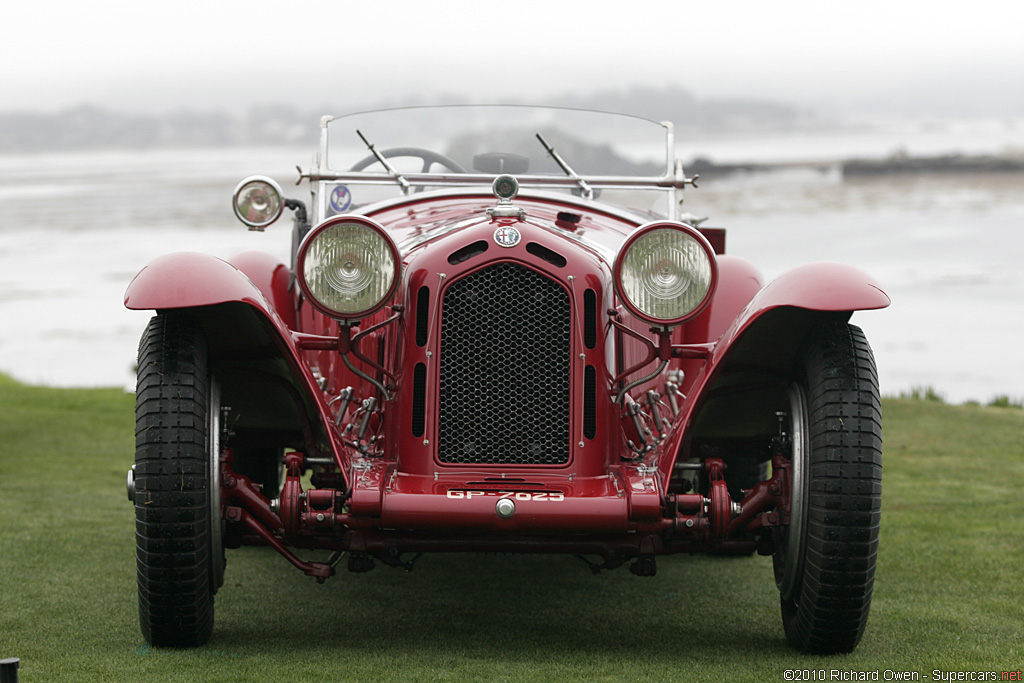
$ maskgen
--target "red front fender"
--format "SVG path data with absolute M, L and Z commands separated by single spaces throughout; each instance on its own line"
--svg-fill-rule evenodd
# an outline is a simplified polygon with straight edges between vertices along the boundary
M 237 268 L 222 260 L 208 255 L 190 252 L 178 252 L 159 257 L 143 268 L 130 283 L 125 293 L 124 305 L 131 310 L 158 310 L 207 306 L 230 302 L 246 303 L 267 312 L 275 309 L 257 286 Z
M 718 374 L 720 364 L 726 361 L 742 337 L 750 337 L 753 329 L 770 323 L 774 311 L 782 309 L 799 309 L 809 313 L 837 313 L 886 308 L 891 301 L 874 278 L 860 269 L 842 263 L 822 262 L 798 267 L 784 273 L 759 291 L 720 337 L 710 360 L 708 378 Z M 780 335 L 778 339 L 788 341 L 790 346 L 798 345 L 800 340 L 791 335 Z
M 287 429 L 306 433 L 307 450 L 328 442 L 333 446 L 330 452 L 348 480 L 340 455 L 343 446 L 333 427 L 333 419 L 316 379 L 301 356 L 295 333 L 285 321 L 295 319 L 294 310 L 283 307 L 282 316 L 267 297 L 286 302 L 289 273 L 270 256 L 241 255 L 232 259 L 239 267 L 210 255 L 182 252 L 158 257 L 137 274 L 125 292 L 125 307 L 135 310 L 153 310 L 190 309 L 221 357 L 230 361 L 232 371 L 221 377 L 222 393 L 234 395 L 235 409 L 257 415 L 269 405 L 279 408 L 275 417 L 288 423 Z M 265 288 L 270 290 L 267 294 L 239 268 L 244 268 Z M 329 453 L 307 452 L 307 455 L 325 455 Z M 247 408 L 244 402 L 251 399 L 253 403 Z
M 890 299 L 873 278 L 863 271 L 843 263 L 823 262 L 801 266 L 786 272 L 771 282 L 755 296 L 746 312 L 748 317 L 756 317 L 761 312 L 779 306 L 790 306 L 817 311 L 845 311 L 882 309 L 890 305 Z
M 783 378 L 791 371 L 794 360 L 816 318 L 848 314 L 854 311 L 884 308 L 890 304 L 890 299 L 871 276 L 860 270 L 840 263 L 815 263 L 796 268 L 785 273 L 758 291 L 717 340 L 710 358 L 699 371 L 689 393 L 692 398 L 684 412 L 684 421 L 691 437 L 718 435 L 746 436 L 775 428 L 773 412 L 751 412 L 751 407 L 767 405 L 763 379 L 772 377 Z M 681 437 L 681 431 L 676 442 L 667 446 L 675 455 L 661 467 L 665 481 L 671 476 Z

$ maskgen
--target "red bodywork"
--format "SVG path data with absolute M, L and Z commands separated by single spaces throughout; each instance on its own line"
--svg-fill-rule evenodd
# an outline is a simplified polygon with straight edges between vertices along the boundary
M 622 243 L 643 221 L 591 202 L 544 195 L 516 199 L 526 218 L 491 217 L 492 194 L 448 192 L 385 202 L 363 213 L 386 228 L 402 252 L 401 280 L 392 303 L 352 328 L 342 327 L 303 300 L 289 267 L 264 254 L 249 251 L 228 261 L 183 252 L 162 257 L 141 271 L 127 290 L 124 303 L 131 309 L 193 309 L 201 320 L 222 376 L 225 404 L 240 415 L 238 430 L 286 435 L 285 475 L 279 494 L 260 489 L 234 470 L 229 452 L 222 457 L 221 497 L 226 521 L 240 541 L 269 543 L 305 572 L 322 579 L 333 571 L 327 564 L 300 562 L 288 547 L 350 551 L 350 570 L 366 570 L 369 556 L 396 565 L 403 553 L 430 551 L 505 551 L 595 554 L 609 567 L 660 554 L 769 543 L 765 530 L 785 514 L 785 458 L 776 455 L 772 477 L 742 494 L 729 495 L 729 469 L 722 459 L 697 454 L 702 446 L 772 438 L 772 409 L 786 394 L 765 377 L 785 377 L 813 319 L 888 306 L 889 298 L 867 274 L 848 266 L 823 262 L 791 270 L 766 286 L 756 268 L 724 252 L 724 231 L 703 231 L 717 251 L 717 289 L 699 316 L 669 331 L 655 329 L 623 308 L 613 285 L 612 263 Z M 446 398 L 440 389 L 445 294 L 456 282 L 498 263 L 515 263 L 557 284 L 570 302 L 569 402 L 549 409 L 568 411 L 568 461 L 555 464 L 467 464 L 441 460 L 437 452 L 439 412 Z M 518 227 L 523 240 L 506 249 L 491 237 L 503 224 Z M 621 404 L 615 400 L 626 385 L 651 374 L 662 360 L 668 363 L 663 373 L 628 390 Z M 376 383 L 368 382 L 346 367 L 346 360 Z

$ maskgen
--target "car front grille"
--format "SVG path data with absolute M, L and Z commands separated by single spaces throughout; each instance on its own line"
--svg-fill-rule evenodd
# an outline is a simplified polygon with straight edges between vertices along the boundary
M 568 295 L 558 283 L 521 265 L 502 262 L 471 274 L 449 286 L 443 297 L 441 345 L 438 456 L 443 463 L 529 465 L 557 465 L 569 462 L 571 308 Z

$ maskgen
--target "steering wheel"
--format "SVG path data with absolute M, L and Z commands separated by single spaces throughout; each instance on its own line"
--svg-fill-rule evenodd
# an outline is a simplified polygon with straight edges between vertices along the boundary
M 423 166 L 420 172 L 424 173 L 428 172 L 431 166 L 436 163 L 456 173 L 468 173 L 459 163 L 444 155 L 427 149 L 415 147 L 397 147 L 378 151 L 384 158 L 401 157 L 409 157 L 420 158 L 423 162 Z M 377 162 L 377 157 L 372 154 L 356 162 L 349 171 L 360 171 Z

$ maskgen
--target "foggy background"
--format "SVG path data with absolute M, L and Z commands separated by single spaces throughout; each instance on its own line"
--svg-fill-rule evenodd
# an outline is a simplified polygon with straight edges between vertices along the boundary
M 733 1 L 561 2 L 524 0 L 514 3 L 450 0 L 444 3 L 305 0 L 291 5 L 267 0 L 159 3 L 47 0 L 5 7 L 0 47 L 2 110 L 54 112 L 84 104 L 128 112 L 221 111 L 234 115 L 255 105 L 286 103 L 316 110 L 348 111 L 355 106 L 450 97 L 462 100 L 533 100 L 635 86 L 681 87 L 705 99 L 768 99 L 828 117 L 863 115 L 938 116 L 1019 115 L 1024 111 L 1020 30 L 1024 6 L 1000 1 L 870 0 L 854 3 L 795 0 L 777 2 Z
M 308 165 L 320 115 L 407 104 L 482 102 L 553 104 L 616 110 L 675 122 L 679 157 L 724 163 L 882 159 L 894 154 L 992 154 L 1019 159 L 1024 152 L 1024 6 L 986 0 L 971 2 L 679 2 L 372 2 L 80 2 L 42 1 L 5 6 L 0 40 L 0 370 L 25 381 L 65 386 L 130 384 L 135 341 L 149 315 L 122 309 L 120 296 L 133 274 L 160 252 L 184 249 L 227 255 L 248 248 L 281 249 L 288 233 L 251 236 L 230 216 L 229 195 L 240 178 L 262 172 L 293 188 L 295 164 Z M 729 250 L 752 260 L 770 277 L 809 260 L 844 260 L 869 271 L 887 288 L 895 304 L 885 312 L 857 314 L 875 348 L 886 395 L 928 385 L 954 401 L 1024 395 L 1021 307 L 1024 283 L 1017 261 L 1024 250 L 1024 173 L 844 181 L 833 170 L 720 177 L 706 173 L 685 207 L 729 229 Z M 967 357 L 963 349 L 980 344 L 989 348 Z

